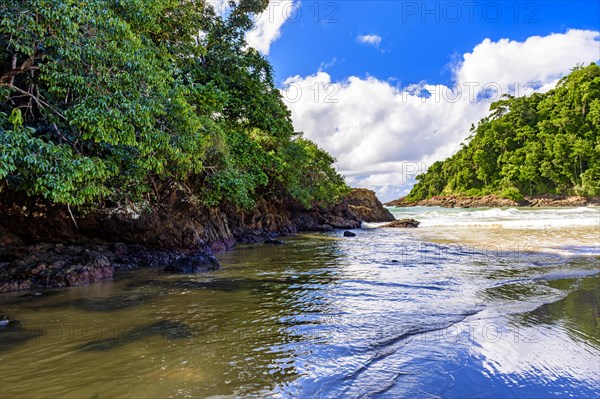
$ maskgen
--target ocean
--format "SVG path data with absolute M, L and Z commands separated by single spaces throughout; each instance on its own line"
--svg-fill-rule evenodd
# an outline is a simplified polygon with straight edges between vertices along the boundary
M 0 311 L 21 323 L 0 329 L 0 397 L 15 398 L 265 398 L 600 398 L 600 208 L 500 209 L 390 208 L 396 218 L 414 218 L 422 222 L 418 229 L 381 229 L 378 224 L 365 224 L 355 237 L 342 237 L 342 231 L 284 236 L 285 246 L 243 245 L 217 255 L 224 269 L 200 275 L 167 275 L 156 268 L 120 273 L 114 279 L 88 286 L 1 294 Z

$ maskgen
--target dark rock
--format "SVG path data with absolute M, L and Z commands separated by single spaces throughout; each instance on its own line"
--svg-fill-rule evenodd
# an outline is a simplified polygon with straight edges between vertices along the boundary
M 416 228 L 421 223 L 413 219 L 403 219 L 401 220 L 396 220 L 392 222 L 382 226 L 380 227 L 389 228 Z
M 356 234 L 350 231 L 344 231 L 343 236 L 346 237 L 355 237 L 356 235 Z
M 1 226 L 0 227 L 0 247 L 3 246 L 17 246 L 24 245 L 23 241 L 18 237 L 17 236 Z
M 275 239 L 268 238 L 264 240 L 264 244 L 273 245 L 282 245 L 286 243 L 284 241 Z
M 123 245 L 132 244 L 180 252 L 185 252 L 189 254 L 203 251 L 209 248 L 216 251 L 230 248 L 235 244 L 235 240 L 229 228 L 226 216 L 222 209 L 207 207 L 197 201 L 189 190 L 173 184 L 160 190 L 161 199 L 159 203 L 130 205 L 110 208 L 102 208 L 81 214 L 72 209 L 78 225 L 75 225 L 66 206 L 58 205 L 10 192 L 0 193 L 0 226 L 27 244 L 43 242 L 68 245 L 89 245 L 95 242 L 122 243 L 114 248 L 117 253 Z M 0 237 L 9 237 L 0 231 Z
M 197 254 L 208 254 L 230 248 L 237 242 L 259 242 L 277 235 L 292 234 L 303 231 L 327 232 L 336 229 L 359 229 L 362 221 L 394 220 L 370 190 L 357 189 L 337 204 L 307 208 L 290 197 L 271 197 L 258 200 L 253 210 L 247 210 L 225 202 L 216 208 L 207 207 L 197 200 L 187 188 L 173 184 L 157 187 L 158 202 L 101 208 L 82 214 L 63 206 L 15 192 L 5 191 L 0 193 L 0 292 L 37 288 L 74 286 L 111 278 L 116 270 L 129 270 L 144 267 L 163 267 L 172 273 L 187 273 L 219 269 L 218 261 L 211 255 L 188 255 Z M 276 240 L 267 244 L 280 244 Z
M 60 287 L 81 285 L 112 278 L 114 270 L 108 257 L 102 251 L 84 249 L 80 246 L 61 246 L 57 247 L 53 245 L 38 245 L 21 247 L 21 253 L 14 260 L 7 263 L 0 270 L 0 292 L 14 291 L 38 287 Z
M 325 232 L 329 232 L 334 230 L 333 226 L 332 226 L 328 224 L 321 224 L 323 225 L 316 226 L 314 230 L 314 231 Z
M 138 245 L 113 244 L 91 245 L 65 245 L 42 244 L 11 248 L 3 258 L 9 262 L 0 263 L 0 292 L 16 291 L 33 288 L 64 287 L 87 284 L 106 279 L 112 278 L 115 270 L 129 270 L 144 267 L 163 267 L 170 264 L 179 259 L 188 257 L 185 253 L 171 250 L 161 250 Z M 196 259 L 196 266 L 202 262 Z
M 294 214 L 291 220 L 298 231 L 309 231 L 326 232 L 335 229 L 349 229 L 360 228 L 361 221 L 344 203 L 325 209 L 321 208 L 308 211 L 304 210 Z
M 385 222 L 394 220 L 394 216 L 383 206 L 372 190 L 361 188 L 353 189 L 351 193 L 347 195 L 344 199 L 350 209 L 363 221 L 373 223 Z
M 179 274 L 186 274 L 206 272 L 220 269 L 220 265 L 217 259 L 212 254 L 206 253 L 177 259 L 171 262 L 164 270 L 165 272 Z
M 331 206 L 307 208 L 290 197 L 269 197 L 258 200 L 253 210 L 242 209 L 230 203 L 224 203 L 216 208 L 207 207 L 195 199 L 191 192 L 183 186 L 171 185 L 160 188 L 160 203 L 142 204 L 99 209 L 82 215 L 75 213 L 78 228 L 73 222 L 68 208 L 10 192 L 0 193 L 0 262 L 8 257 L 2 247 L 16 247 L 26 243 L 48 242 L 54 244 L 88 246 L 98 242 L 110 245 L 109 251 L 118 258 L 128 258 L 128 246 L 135 245 L 178 253 L 193 254 L 208 250 L 219 251 L 230 248 L 237 242 L 257 242 L 274 235 L 291 234 L 303 231 L 329 231 L 333 229 L 359 229 L 362 221 L 385 221 L 394 219 L 370 190 L 356 189 L 339 203 Z M 124 266 L 127 262 L 119 260 L 118 264 Z M 14 256 L 9 260 L 14 260 L 21 256 Z

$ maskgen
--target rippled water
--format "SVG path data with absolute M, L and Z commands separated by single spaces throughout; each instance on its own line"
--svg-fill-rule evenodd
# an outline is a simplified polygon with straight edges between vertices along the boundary
M 219 255 L 224 270 L 200 276 L 170 276 L 153 269 L 120 274 L 112 281 L 85 287 L 38 291 L 41 295 L 20 292 L 0 296 L 0 312 L 21 321 L 20 325 L 0 329 L 0 398 L 163 398 L 167 397 L 404 398 L 493 398 L 600 397 L 600 292 L 599 209 L 545 210 L 445 210 L 430 208 L 395 209 L 396 217 L 414 217 L 423 222 L 419 230 L 364 228 L 353 238 L 343 238 L 339 232 L 288 237 L 284 246 L 247 245 Z
M 452 209 L 433 207 L 413 207 L 411 208 L 390 208 L 397 218 L 415 218 L 421 222 L 417 237 L 426 242 L 453 243 L 485 250 L 490 253 L 543 251 L 565 255 L 593 255 L 600 256 L 600 207 L 560 208 L 526 208 Z M 366 225 L 373 227 L 378 224 Z

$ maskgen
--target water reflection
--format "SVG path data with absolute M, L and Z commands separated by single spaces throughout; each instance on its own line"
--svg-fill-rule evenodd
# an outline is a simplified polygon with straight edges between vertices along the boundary
M 0 312 L 22 321 L 20 329 L 0 331 L 0 353 L 3 395 L 10 397 L 109 397 L 317 397 L 336 398 L 359 397 L 545 397 L 566 394 L 591 397 L 598 385 L 596 365 L 599 359 L 597 258 L 570 258 L 542 252 L 496 252 L 448 243 L 433 245 L 411 232 L 389 229 L 365 229 L 349 240 L 339 232 L 287 238 L 284 246 L 247 245 L 219 255 L 225 270 L 196 276 L 171 276 L 154 269 L 120 274 L 114 281 L 69 289 L 43 291 L 41 296 L 25 296 L 21 293 L 2 295 Z
M 566 280 L 549 281 L 549 285 L 569 292 L 562 300 L 542 305 L 533 311 L 521 316 L 517 323 L 527 326 L 545 324 L 549 326 L 561 324 L 561 328 L 571 335 L 573 340 L 583 340 L 600 350 L 600 278 L 588 278 L 581 280 Z M 571 291 L 572 287 L 577 289 Z M 600 378 L 600 372 L 597 377 Z

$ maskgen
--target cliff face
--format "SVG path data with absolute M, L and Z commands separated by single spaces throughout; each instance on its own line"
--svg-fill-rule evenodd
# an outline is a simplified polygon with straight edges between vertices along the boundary
M 259 201 L 253 210 L 243 210 L 227 203 L 217 208 L 208 208 L 196 202 L 188 192 L 180 188 L 170 191 L 157 206 L 103 209 L 73 218 L 68 208 L 6 195 L 0 199 L 0 292 L 37 287 L 78 285 L 112 277 L 114 270 L 153 266 L 167 266 L 167 270 L 176 270 L 181 262 L 191 265 L 189 270 L 202 270 L 204 259 L 198 255 L 231 248 L 237 242 L 257 242 L 276 235 L 310 231 L 324 231 L 359 228 L 362 221 L 374 222 L 394 219 L 370 190 L 355 190 L 338 204 L 324 208 L 306 209 L 293 200 L 275 198 Z M 214 269 L 212 260 L 207 265 Z
M 181 189 L 174 189 L 164 197 L 160 204 L 151 208 L 138 207 L 114 208 L 89 213 L 72 219 L 68 207 L 56 206 L 43 202 L 27 201 L 15 198 L 3 198 L 0 202 L 0 241 L 8 245 L 21 241 L 27 244 L 48 243 L 73 244 L 83 244 L 103 242 L 121 242 L 189 253 L 204 251 L 220 251 L 230 248 L 237 242 L 255 242 L 274 235 L 295 233 L 303 231 L 327 231 L 335 229 L 350 229 L 359 228 L 362 221 L 371 222 L 393 221 L 394 217 L 385 209 L 372 191 L 364 189 L 355 189 L 338 204 L 324 208 L 307 209 L 291 199 L 272 198 L 260 200 L 252 210 L 243 210 L 229 204 L 224 204 L 218 208 L 208 208 L 196 202 L 190 194 Z

